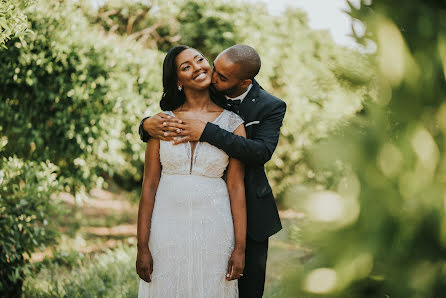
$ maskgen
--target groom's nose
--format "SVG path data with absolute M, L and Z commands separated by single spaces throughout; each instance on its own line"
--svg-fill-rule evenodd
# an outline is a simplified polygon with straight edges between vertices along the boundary
M 217 82 L 217 76 L 215 71 L 213 69 L 211 74 L 212 82 L 211 80 L 212 84 L 216 84 Z

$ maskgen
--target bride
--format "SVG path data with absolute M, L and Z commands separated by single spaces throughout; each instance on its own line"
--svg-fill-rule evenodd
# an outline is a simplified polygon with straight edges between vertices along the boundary
M 147 143 L 145 155 L 145 164 L 141 198 L 139 206 L 137 231 L 138 247 L 136 266 L 140 278 L 139 297 L 162 298 L 211 298 L 238 297 L 237 279 L 241 277 L 244 267 L 244 261 L 246 234 L 246 213 L 243 164 L 238 160 L 231 158 L 223 151 L 207 143 L 197 142 L 190 142 L 174 145 L 170 142 L 151 138 Z M 242 119 L 234 113 L 223 109 L 211 100 L 209 89 L 212 73 L 209 63 L 197 50 L 184 46 L 177 46 L 168 51 L 163 64 L 163 93 L 160 106 L 169 115 L 178 117 L 187 123 L 188 119 L 198 119 L 211 122 L 233 133 L 246 137 Z M 226 170 L 226 183 L 222 178 Z

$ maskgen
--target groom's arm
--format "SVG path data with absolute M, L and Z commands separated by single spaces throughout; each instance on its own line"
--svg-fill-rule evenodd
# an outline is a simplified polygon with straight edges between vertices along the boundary
M 200 141 L 207 142 L 226 152 L 229 156 L 240 160 L 246 164 L 258 165 L 262 165 L 270 160 L 279 140 L 280 130 L 286 110 L 286 103 L 281 101 L 280 104 L 274 106 L 269 113 L 256 129 L 256 136 L 252 139 L 247 139 L 233 134 L 225 130 L 220 128 L 216 125 L 208 122 L 200 138 Z

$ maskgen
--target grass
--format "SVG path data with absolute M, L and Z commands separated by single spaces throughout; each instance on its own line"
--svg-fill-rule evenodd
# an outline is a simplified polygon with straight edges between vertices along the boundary
M 74 267 L 69 266 L 52 262 L 42 269 L 37 276 L 25 280 L 24 287 L 24 293 L 25 297 L 137 297 L 138 287 L 138 278 L 134 269 L 136 248 L 133 246 L 127 246 L 121 245 L 116 248 L 105 252 L 98 255 L 83 257 L 81 261 L 76 263 Z

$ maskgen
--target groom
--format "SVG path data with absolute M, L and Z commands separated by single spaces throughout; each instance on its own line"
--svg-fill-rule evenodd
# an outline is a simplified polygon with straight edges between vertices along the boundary
M 140 137 L 145 143 L 151 136 L 164 140 L 173 141 L 177 144 L 189 141 L 197 141 L 206 142 L 217 147 L 226 152 L 229 156 L 240 160 L 245 163 L 245 180 L 247 215 L 247 235 L 245 257 L 245 266 L 243 275 L 239 280 L 239 298 L 256 297 L 262 297 L 264 289 L 265 275 L 268 246 L 268 238 L 279 231 L 282 227 L 271 188 L 267 179 L 264 168 L 264 164 L 269 161 L 277 145 L 280 133 L 280 129 L 286 110 L 286 103 L 263 90 L 254 78 L 258 74 L 261 64 L 260 57 L 254 49 L 246 45 L 235 45 L 225 50 L 218 55 L 214 62 L 212 81 L 213 88 L 226 96 L 226 108 L 239 114 L 244 120 L 247 135 L 247 139 L 233 134 L 209 122 L 204 122 L 200 120 L 192 120 L 182 121 L 177 118 L 161 113 L 149 118 L 144 118 L 141 122 L 139 129 Z

